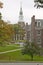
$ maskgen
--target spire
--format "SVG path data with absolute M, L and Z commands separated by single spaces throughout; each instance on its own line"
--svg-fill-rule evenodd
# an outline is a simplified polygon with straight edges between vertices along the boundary
M 22 5 L 22 1 L 20 4 L 20 8 L 19 19 L 20 22 L 23 21 L 23 16 Z
M 20 4 L 20 15 L 23 15 L 22 8 L 22 1 Z

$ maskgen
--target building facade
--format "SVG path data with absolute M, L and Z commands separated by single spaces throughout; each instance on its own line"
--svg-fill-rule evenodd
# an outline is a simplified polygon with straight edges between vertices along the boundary
M 31 25 L 28 25 L 28 23 L 26 23 L 25 28 L 25 40 L 26 40 L 30 42 L 31 42 L 31 37 L 30 39 L 31 35 Z
M 35 19 L 35 17 L 34 15 L 31 19 L 31 41 L 38 44 L 41 48 L 42 45 L 43 48 L 43 19 Z
M 29 42 L 33 42 L 38 44 L 40 47 L 43 46 L 43 19 L 35 19 L 35 18 L 34 14 L 31 18 L 31 24 L 29 26 L 27 22 L 26 25 L 24 19 L 23 15 L 22 6 L 20 6 L 19 19 L 17 24 L 25 31 L 24 36 L 20 34 L 16 34 L 16 40 L 28 40 Z
M 24 34 L 25 36 L 24 32 L 25 28 L 25 23 L 23 18 L 25 18 L 23 16 L 22 5 L 21 3 L 19 15 L 19 19 L 17 25 L 16 29 L 17 28 L 19 28 L 18 32 L 15 36 L 15 38 L 14 36 L 15 40 L 24 40 Z M 23 32 L 23 33 L 22 34 L 22 32 Z

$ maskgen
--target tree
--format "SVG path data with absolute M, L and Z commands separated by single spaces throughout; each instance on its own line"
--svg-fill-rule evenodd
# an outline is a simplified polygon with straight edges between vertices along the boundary
M 34 7 L 41 8 L 43 8 L 43 0 L 34 0 L 35 4 Z
M 3 4 L 4 3 L 0 2 L 0 8 L 3 8 Z
M 19 34 L 21 39 L 21 36 L 23 40 L 24 34 L 25 32 L 23 28 L 20 28 L 22 27 L 17 24 L 14 24 L 14 29 L 15 41 L 17 36 L 18 37 Z
M 0 45 L 2 41 L 3 45 L 5 41 L 6 42 L 10 42 L 12 39 L 13 33 L 13 29 L 12 25 L 7 23 L 2 20 L 0 20 Z
M 32 62 L 33 60 L 34 55 L 38 54 L 36 55 L 40 54 L 40 49 L 38 45 L 34 43 L 29 43 L 27 40 L 24 44 L 22 51 L 23 56 L 25 54 L 32 56 L 31 57 Z

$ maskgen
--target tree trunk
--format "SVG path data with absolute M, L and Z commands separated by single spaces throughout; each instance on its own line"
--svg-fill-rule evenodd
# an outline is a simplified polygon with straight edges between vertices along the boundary
M 31 55 L 31 61 L 33 61 L 33 55 Z

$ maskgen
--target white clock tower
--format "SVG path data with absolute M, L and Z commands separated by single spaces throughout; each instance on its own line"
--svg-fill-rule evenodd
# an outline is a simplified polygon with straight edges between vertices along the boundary
M 20 5 L 21 5 L 20 7 L 19 18 L 18 24 L 19 24 L 23 29 L 25 25 L 24 21 L 23 17 L 24 19 L 23 14 L 22 7 L 22 1 Z
M 20 10 L 19 17 L 19 21 L 22 22 L 23 22 L 23 13 L 22 8 L 22 4 L 21 2 Z

